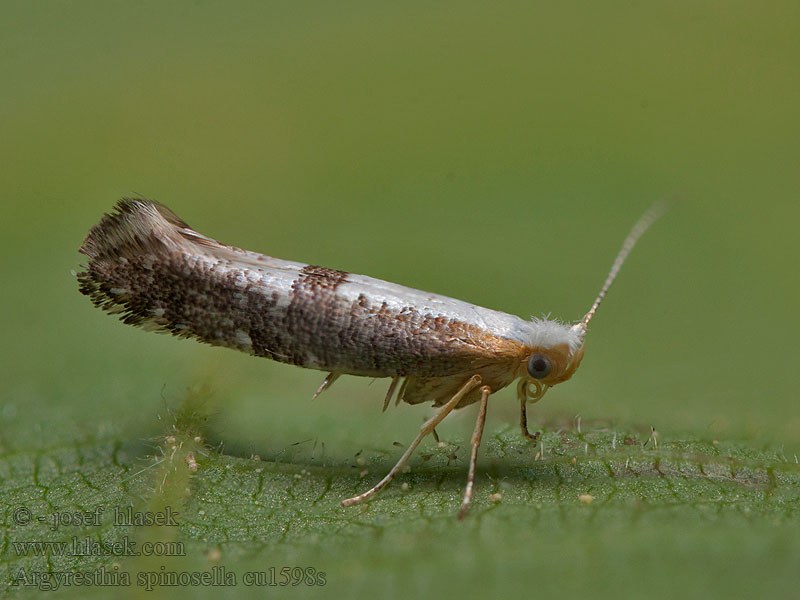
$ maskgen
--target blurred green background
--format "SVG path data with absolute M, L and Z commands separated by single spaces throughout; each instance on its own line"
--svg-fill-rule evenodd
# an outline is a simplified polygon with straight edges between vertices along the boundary
M 365 447 L 391 451 L 391 441 L 408 442 L 429 408 L 404 406 L 381 415 L 384 382 L 345 378 L 313 404 L 309 401 L 323 374 L 125 327 L 92 307 L 70 274 L 82 262 L 77 250 L 86 232 L 120 196 L 137 194 L 163 202 L 199 231 L 225 242 L 279 257 L 370 275 L 517 314 L 579 319 L 589 307 L 626 232 L 650 202 L 676 194 L 674 208 L 641 241 L 591 326 L 584 363 L 572 381 L 553 390 L 531 415 L 534 422 L 574 419 L 658 430 L 661 439 L 736 440 L 755 448 L 777 448 L 788 457 L 800 452 L 800 418 L 796 380 L 798 321 L 797 241 L 800 131 L 800 8 L 796 2 L 582 2 L 554 3 L 31 2 L 4 1 L 0 7 L 0 231 L 3 339 L 0 349 L 0 449 L 6 452 L 57 446 L 88 438 L 147 439 L 163 430 L 158 417 L 198 380 L 208 384 L 216 401 L 211 434 L 232 455 L 274 457 L 295 442 L 314 438 L 343 461 Z M 701 543 L 698 536 L 682 538 L 672 524 L 600 547 L 576 542 L 542 524 L 528 531 L 531 548 L 493 538 L 492 530 L 454 532 L 429 556 L 426 536 L 404 541 L 417 551 L 392 555 L 397 538 L 360 540 L 356 554 L 328 557 L 331 581 L 401 595 L 352 565 L 377 556 L 426 591 L 448 589 L 453 563 L 466 561 L 459 586 L 494 591 L 560 589 L 544 569 L 524 581 L 519 575 L 543 552 L 576 569 L 570 585 L 589 594 L 626 581 L 626 565 L 606 562 L 622 546 L 652 578 L 664 560 L 678 570 Z M 488 429 L 499 430 L 517 421 L 514 391 L 503 390 L 490 405 Z M 466 440 L 475 412 L 466 410 L 441 426 L 441 437 Z M 707 577 L 736 576 L 736 557 L 726 556 Z M 668 556 L 643 550 L 668 531 Z M 292 554 L 299 560 L 323 551 L 301 545 Z

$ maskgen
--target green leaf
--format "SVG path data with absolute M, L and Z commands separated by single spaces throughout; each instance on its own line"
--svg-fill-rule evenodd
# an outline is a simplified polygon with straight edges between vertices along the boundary
M 29 452 L 5 452 L 0 458 L 4 523 L 1 572 L 8 589 L 59 589 L 63 593 L 83 589 L 66 585 L 63 573 L 87 573 L 123 587 L 164 590 L 170 574 L 191 573 L 225 574 L 238 584 L 229 590 L 246 591 L 246 572 L 258 573 L 264 583 L 296 583 L 306 589 L 382 589 L 387 597 L 401 597 L 408 586 L 468 592 L 474 585 L 490 583 L 495 589 L 524 591 L 532 574 L 546 572 L 536 589 L 615 588 L 603 569 L 613 570 L 626 563 L 658 579 L 657 566 L 674 567 L 677 546 L 687 558 L 712 562 L 744 556 L 758 565 L 764 552 L 797 550 L 797 518 L 800 513 L 800 467 L 777 452 L 726 442 L 664 439 L 655 432 L 601 428 L 599 424 L 551 422 L 535 444 L 525 440 L 510 426 L 485 436 L 474 502 L 465 521 L 456 521 L 465 475 L 466 447 L 461 439 L 423 444 L 408 469 L 371 502 L 343 509 L 339 502 L 368 488 L 389 469 L 401 450 L 392 446 L 350 457 L 322 456 L 306 443 L 287 461 L 284 451 L 267 458 L 223 455 L 206 442 L 209 409 L 201 394 L 189 394 L 170 418 L 167 430 L 150 444 L 97 439 Z M 114 511 L 142 515 L 174 515 L 175 525 L 115 525 Z M 141 550 L 147 544 L 180 556 L 119 556 L 114 553 Z M 95 548 L 89 555 L 77 556 L 71 545 L 76 541 Z M 776 555 L 766 572 L 779 573 L 789 566 Z M 706 548 L 709 533 L 732 544 Z M 702 582 L 704 569 L 688 570 L 682 576 Z M 567 555 L 582 562 L 570 566 L 559 561 Z M 211 593 L 219 588 L 197 585 L 197 593 Z

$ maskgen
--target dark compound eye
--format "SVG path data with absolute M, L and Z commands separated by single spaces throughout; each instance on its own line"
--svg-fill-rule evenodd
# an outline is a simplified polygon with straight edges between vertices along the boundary
M 528 371 L 531 376 L 536 379 L 542 379 L 549 375 L 551 368 L 551 362 L 547 356 L 540 354 L 533 354 L 528 361 Z

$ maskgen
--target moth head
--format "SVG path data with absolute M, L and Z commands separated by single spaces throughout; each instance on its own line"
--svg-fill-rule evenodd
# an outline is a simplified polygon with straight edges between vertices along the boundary
M 584 345 L 582 337 L 578 344 L 561 343 L 551 346 L 534 346 L 526 354 L 520 369 L 521 378 L 518 387 L 520 398 L 528 401 L 535 402 L 541 399 L 549 388 L 570 379 L 579 366 L 584 354 Z

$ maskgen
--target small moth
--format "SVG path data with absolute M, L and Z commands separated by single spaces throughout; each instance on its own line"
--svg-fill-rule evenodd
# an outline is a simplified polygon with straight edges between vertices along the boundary
M 391 379 L 383 404 L 384 411 L 393 398 L 412 404 L 432 402 L 436 410 L 388 474 L 370 490 L 341 502 L 345 507 L 367 500 L 384 488 L 401 469 L 419 444 L 452 410 L 480 402 L 471 444 L 469 468 L 459 518 L 464 517 L 472 498 L 477 458 L 490 395 L 517 380 L 521 434 L 533 441 L 539 436 L 528 431 L 526 405 L 540 400 L 549 388 L 570 379 L 582 362 L 587 326 L 636 241 L 664 210 L 656 204 L 641 217 L 627 237 L 593 305 L 583 319 L 571 325 L 548 319 L 526 319 L 461 301 L 361 275 L 279 259 L 223 244 L 196 232 L 165 206 L 149 200 L 124 198 L 90 230 L 79 251 L 90 259 L 78 277 L 80 291 L 100 308 L 131 324 L 328 373 L 314 397 L 325 391 L 342 374 Z

